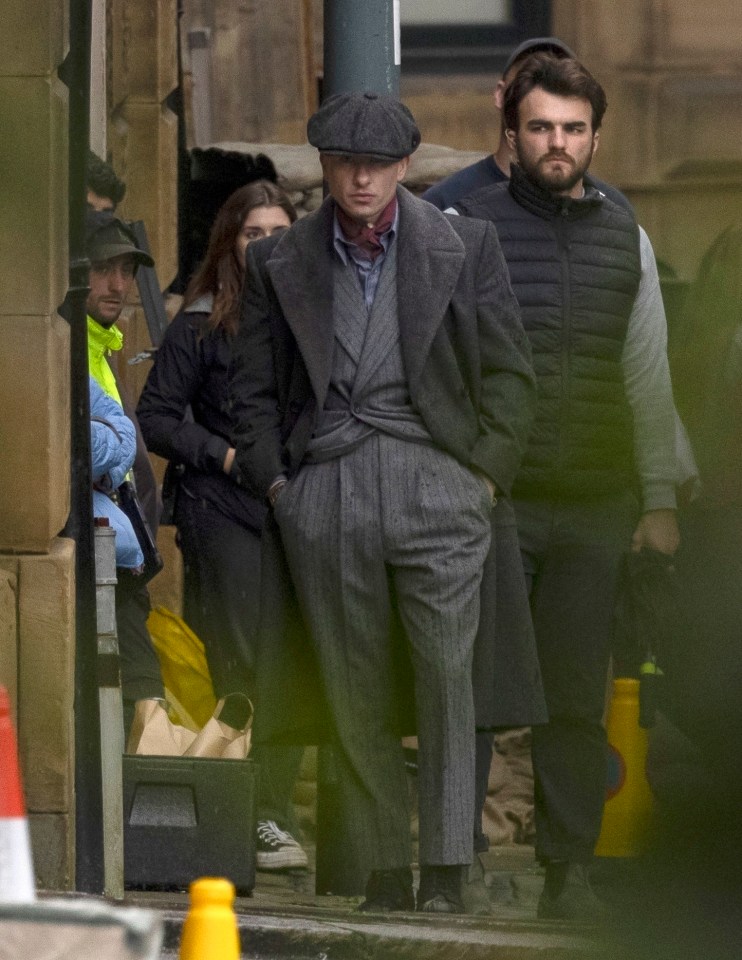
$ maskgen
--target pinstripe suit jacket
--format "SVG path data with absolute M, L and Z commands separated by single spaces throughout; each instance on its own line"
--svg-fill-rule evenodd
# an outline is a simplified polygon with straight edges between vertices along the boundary
M 400 187 L 397 247 L 397 292 L 400 341 L 411 399 L 436 444 L 468 467 L 479 469 L 491 477 L 500 493 L 509 491 L 525 448 L 535 403 L 535 382 L 528 345 L 494 227 L 482 221 L 446 216 Z M 332 236 L 333 200 L 327 199 L 319 210 L 294 224 L 285 234 L 249 245 L 247 252 L 247 274 L 243 293 L 240 329 L 235 344 L 230 392 L 238 464 L 252 493 L 263 497 L 278 474 L 291 475 L 299 468 L 329 385 L 334 345 L 332 298 Z M 315 739 L 314 709 L 307 700 L 306 676 L 311 666 L 296 618 L 283 617 L 290 598 L 285 589 L 286 571 L 275 526 L 269 519 L 264 536 L 264 609 L 267 619 L 258 670 L 257 738 L 281 688 L 291 698 L 292 723 L 275 715 L 279 726 L 304 726 L 304 739 Z M 535 649 L 521 651 L 523 703 L 506 712 L 514 716 L 502 722 L 525 723 L 542 718 L 543 705 Z M 288 692 L 280 661 L 296 676 L 298 699 Z M 276 724 L 269 724 L 271 736 L 277 734 Z

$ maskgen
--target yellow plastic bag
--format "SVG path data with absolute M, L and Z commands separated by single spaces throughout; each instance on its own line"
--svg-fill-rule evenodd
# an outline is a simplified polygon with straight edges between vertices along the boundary
M 174 721 L 193 730 L 200 730 L 214 713 L 216 702 L 205 656 L 204 645 L 182 619 L 163 606 L 157 606 L 151 612 L 146 623 L 158 656 L 170 711 Z

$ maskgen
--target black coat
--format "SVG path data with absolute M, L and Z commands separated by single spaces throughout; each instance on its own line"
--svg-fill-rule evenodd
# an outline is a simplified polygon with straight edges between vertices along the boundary
M 509 491 L 523 455 L 535 402 L 535 382 L 528 346 L 493 225 L 445 215 L 399 188 L 398 307 L 401 346 L 411 399 L 436 444 L 466 466 L 490 475 L 500 493 Z M 240 331 L 236 339 L 230 390 L 238 464 L 254 494 L 263 496 L 280 473 L 290 476 L 299 468 L 329 385 L 334 341 L 332 299 L 332 200 L 279 237 L 249 245 Z M 295 602 L 276 525 L 270 517 L 264 532 L 263 583 L 264 640 L 258 664 L 257 738 L 314 740 L 321 735 L 316 720 L 324 711 L 314 695 L 321 687 Z M 488 614 L 482 618 L 478 643 L 487 647 L 484 657 L 475 649 L 475 662 L 487 664 L 487 675 L 478 678 L 477 717 L 481 726 L 517 725 L 544 721 L 545 713 L 535 646 L 529 619 L 516 538 L 506 538 L 511 555 L 497 560 L 497 516 L 507 519 L 509 503 L 493 511 L 493 545 L 483 586 L 484 608 L 492 613 L 498 594 L 494 573 L 501 562 L 522 586 L 517 602 L 519 629 L 496 629 Z M 400 683 L 404 685 L 409 667 L 400 643 Z M 399 702 L 411 703 L 409 692 Z
M 183 464 L 183 473 L 179 486 L 191 497 L 205 500 L 230 520 L 259 533 L 265 520 L 266 508 L 263 500 L 251 496 L 242 488 L 238 472 L 233 470 L 229 476 L 222 471 L 225 457 L 232 444 L 227 386 L 232 342 L 223 329 L 213 330 L 209 327 L 211 303 L 202 300 L 179 312 L 171 322 L 157 351 L 137 408 L 137 415 L 148 449 L 175 464 Z M 185 416 L 189 406 L 193 416 Z

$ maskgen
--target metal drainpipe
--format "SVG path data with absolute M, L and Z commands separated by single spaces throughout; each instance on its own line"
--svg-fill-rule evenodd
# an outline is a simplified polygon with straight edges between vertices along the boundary
M 324 0 L 324 97 L 339 93 L 355 91 L 370 91 L 398 96 L 400 79 L 399 0 L 366 0 L 362 3 L 357 0 Z
M 324 0 L 324 71 L 323 94 L 325 99 L 334 94 L 365 90 L 399 97 L 401 55 L 400 50 L 399 0 Z M 355 853 L 358 849 L 358 826 L 354 813 L 343 800 L 349 794 L 341 785 L 350 773 L 332 744 L 324 744 L 319 747 L 318 765 L 317 834 L 315 889 L 317 894 L 356 895 L 363 894 L 368 876 L 367 865 Z
M 103 772 L 103 799 L 104 891 L 107 896 L 120 900 L 124 899 L 124 835 L 122 757 L 125 748 L 116 615 L 116 546 L 115 533 L 107 518 L 95 518 L 94 525 L 96 584 L 97 634 L 100 721 L 102 734 L 101 764 Z
M 91 25 L 91 0 L 69 0 L 70 44 L 69 53 L 59 73 L 69 89 L 69 285 L 66 304 L 70 312 L 71 346 L 71 510 L 63 534 L 76 540 L 76 629 L 75 696 L 76 890 L 92 893 L 103 893 L 103 819 L 100 726 L 98 699 L 95 572 L 92 497 L 89 384 L 86 307 L 89 264 L 85 251 L 86 168 L 89 141 Z

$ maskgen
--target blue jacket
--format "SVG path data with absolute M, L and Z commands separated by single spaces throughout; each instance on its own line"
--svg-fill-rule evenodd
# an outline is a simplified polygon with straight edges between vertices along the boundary
M 96 488 L 93 492 L 93 515 L 107 517 L 116 534 L 116 566 L 134 569 L 139 567 L 145 562 L 135 534 L 128 518 L 106 493 L 114 490 L 122 483 L 132 466 L 136 451 L 136 435 L 133 423 L 124 413 L 120 405 L 105 393 L 91 375 L 90 379 L 91 453 L 92 475 Z

